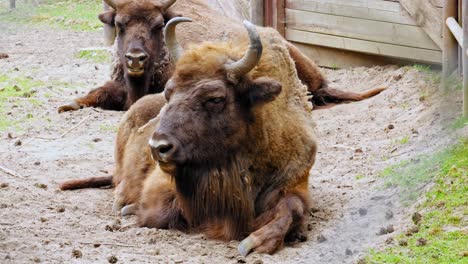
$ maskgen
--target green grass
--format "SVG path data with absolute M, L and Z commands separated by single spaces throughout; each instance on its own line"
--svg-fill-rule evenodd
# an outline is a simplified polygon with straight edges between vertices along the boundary
M 111 55 L 109 51 L 103 50 L 82 50 L 75 54 L 75 57 L 78 58 L 86 59 L 86 60 L 98 63 L 107 63 L 111 61 Z
M 410 139 L 409 136 L 406 136 L 404 137 L 397 142 L 402 145 L 403 145 L 408 143 Z
M 401 246 L 397 243 L 381 251 L 372 250 L 366 259 L 366 263 L 451 263 L 468 263 L 468 234 L 467 230 L 468 200 L 468 138 L 464 138 L 456 146 L 435 155 L 421 159 L 418 163 L 408 162 L 397 166 L 406 168 L 398 171 L 396 166 L 383 172 L 383 177 L 391 177 L 395 183 L 404 188 L 422 180 L 424 181 L 433 180 L 435 185 L 425 195 L 425 201 L 417 208 L 424 216 L 419 226 L 421 231 L 408 237 L 401 233 L 395 237 L 397 241 L 404 238 L 408 241 L 408 246 Z M 427 239 L 427 244 L 422 246 L 416 244 L 419 238 Z
M 449 128 L 452 130 L 457 130 L 464 127 L 468 125 L 468 119 L 463 117 L 464 116 L 461 116 L 455 120 L 452 124 L 450 124 Z
M 29 23 L 46 25 L 54 27 L 79 31 L 94 31 L 102 27 L 102 23 L 98 20 L 97 16 L 102 10 L 102 2 L 99 0 L 82 0 L 78 1 L 68 0 L 57 1 L 51 0 L 41 1 L 40 7 L 35 7 L 25 4 L 24 1 L 17 1 L 17 9 L 14 11 L 9 11 L 7 1 L 0 1 L 0 21 L 4 21 L 22 23 Z
M 428 73 L 433 73 L 432 68 L 431 70 L 430 66 L 417 64 L 414 64 L 412 67 L 417 70 L 421 72 Z
M 24 77 L 9 77 L 8 75 L 0 74 L 0 131 L 3 131 L 27 119 L 33 118 L 27 114 L 22 119 L 15 118 L 7 113 L 16 111 L 11 106 L 18 106 L 26 102 L 36 106 L 42 104 L 35 97 L 37 91 L 36 87 L 45 86 L 44 82 Z
M 356 174 L 355 179 L 358 180 L 363 179 L 365 176 L 361 174 L 357 175 Z
M 463 90 L 463 84 L 461 78 L 457 76 L 450 76 L 443 84 L 443 86 L 449 91 L 451 91 L 455 90 L 459 91 Z
M 116 125 L 104 124 L 100 124 L 99 129 L 100 130 L 103 132 L 115 132 L 113 133 L 117 132 L 118 128 Z
M 431 67 L 426 65 L 414 64 L 414 65 L 405 67 L 408 69 L 412 68 L 426 75 L 425 80 L 434 84 L 440 84 L 442 79 L 442 76 L 440 72 L 438 71 L 434 71 Z

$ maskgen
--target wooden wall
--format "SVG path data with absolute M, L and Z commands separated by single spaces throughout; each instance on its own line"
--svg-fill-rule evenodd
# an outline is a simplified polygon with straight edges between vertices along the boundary
M 435 64 L 441 64 L 442 55 L 437 36 L 438 28 L 430 35 L 423 26 L 425 17 L 414 17 L 409 14 L 398 0 L 284 0 L 284 9 L 285 23 L 284 33 L 286 38 L 293 42 L 301 43 L 300 48 L 304 50 L 316 46 L 325 47 L 329 49 L 337 49 L 342 53 L 348 51 L 352 54 L 364 53 L 382 57 Z M 319 57 L 314 58 L 319 64 L 327 66 L 334 62 L 327 61 L 331 51 L 326 52 L 327 56 L 320 56 L 320 52 L 315 51 L 314 54 Z M 443 12 L 436 6 L 440 6 L 442 1 L 438 0 L 431 0 L 433 5 L 427 0 L 421 0 L 431 5 L 431 12 Z M 420 16 L 418 9 L 415 15 Z

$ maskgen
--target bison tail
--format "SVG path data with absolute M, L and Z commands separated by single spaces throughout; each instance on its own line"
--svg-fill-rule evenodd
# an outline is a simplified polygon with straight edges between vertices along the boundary
M 112 180 L 113 176 L 111 174 L 110 176 L 92 177 L 81 179 L 67 181 L 60 184 L 59 187 L 62 190 L 71 190 L 87 188 L 98 188 L 102 187 L 111 186 L 112 184 Z
M 387 88 L 385 87 L 381 87 L 372 89 L 365 92 L 361 93 L 348 92 L 332 88 L 327 87 L 323 87 L 313 92 L 313 96 L 311 100 L 313 104 L 315 109 L 319 109 L 328 108 L 338 104 L 353 102 L 364 100 L 379 94 Z

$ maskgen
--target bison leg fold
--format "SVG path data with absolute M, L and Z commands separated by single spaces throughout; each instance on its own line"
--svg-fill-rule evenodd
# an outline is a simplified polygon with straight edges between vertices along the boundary
M 306 205 L 299 195 L 293 194 L 289 194 L 280 199 L 276 206 L 269 211 L 264 213 L 272 215 L 272 220 L 262 227 L 249 235 L 246 239 L 242 240 L 238 247 L 239 253 L 245 257 L 252 249 L 259 253 L 265 253 L 272 254 L 283 246 L 286 235 L 290 232 L 299 227 L 302 223 L 306 209 Z M 258 217 L 263 219 L 263 216 Z
M 185 230 L 187 225 L 176 199 L 177 195 L 176 187 L 170 176 L 161 171 L 159 166 L 154 173 L 146 179 L 142 194 L 140 206 L 138 210 L 138 221 L 140 226 L 164 229 L 174 229 Z
M 60 106 L 58 109 L 59 113 L 70 111 L 78 110 L 84 107 L 98 107 L 107 110 L 126 110 L 126 106 L 127 94 L 122 84 L 114 81 L 109 81 L 101 87 L 91 90 L 86 96 L 79 98 L 75 99 L 74 101 L 68 104 Z

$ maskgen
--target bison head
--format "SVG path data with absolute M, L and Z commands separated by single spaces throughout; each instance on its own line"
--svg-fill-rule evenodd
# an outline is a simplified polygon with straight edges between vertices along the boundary
M 151 71 L 151 67 L 156 63 L 163 61 L 166 56 L 166 52 L 164 44 L 163 29 L 166 21 L 170 20 L 174 15 L 168 10 L 170 6 L 174 4 L 177 0 L 168 0 L 164 1 L 152 0 L 131 1 L 127 0 L 105 0 L 106 3 L 114 9 L 99 14 L 99 19 L 104 23 L 115 27 L 117 32 L 118 55 L 123 67 L 125 76 L 131 78 L 138 78 L 143 77 L 145 72 Z
M 245 152 L 249 144 L 253 145 L 257 142 L 251 140 L 252 132 L 252 126 L 256 121 L 252 113 L 254 109 L 274 100 L 281 91 L 281 84 L 269 78 L 262 77 L 254 79 L 248 74 L 259 62 L 262 52 L 262 43 L 254 25 L 246 21 L 244 23 L 249 35 L 250 44 L 248 49 L 241 59 L 237 59 L 245 52 L 240 50 L 242 46 L 238 43 L 206 43 L 192 47 L 184 53 L 175 38 L 175 25 L 188 19 L 178 17 L 168 22 L 165 36 L 169 51 L 177 62 L 175 72 L 166 85 L 165 92 L 167 103 L 160 113 L 160 121 L 150 141 L 154 159 L 158 161 L 162 169 L 168 172 L 179 167 L 213 165 L 219 167 L 234 154 Z

